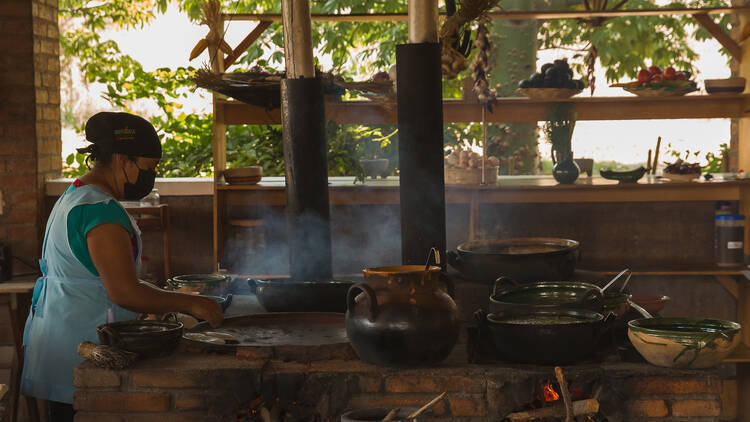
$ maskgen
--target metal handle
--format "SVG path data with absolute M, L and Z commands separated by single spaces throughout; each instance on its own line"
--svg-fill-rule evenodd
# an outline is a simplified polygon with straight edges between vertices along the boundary
M 367 318 L 368 320 L 373 321 L 377 317 L 379 310 L 376 299 L 376 295 L 374 291 L 370 286 L 363 282 L 361 282 L 351 286 L 347 293 L 347 308 L 349 313 L 353 314 L 355 306 L 355 301 L 358 291 L 362 292 L 368 300 L 369 304 L 369 308 Z
M 459 255 L 454 251 L 447 251 L 446 253 L 447 261 L 450 265 L 457 269 L 459 269 L 461 264 L 461 260 Z
M 230 305 L 231 305 L 233 298 L 233 294 L 229 293 L 224 300 L 220 302 L 222 312 L 225 312 Z
M 633 302 L 632 300 L 628 299 L 628 302 L 630 306 L 631 307 L 638 312 L 645 318 L 653 318 L 653 316 L 641 306 Z
M 579 306 L 583 308 L 600 310 L 604 305 L 603 300 L 603 296 L 601 290 L 592 288 L 591 290 L 587 291 L 581 299 L 576 306 Z
M 121 349 L 122 341 L 118 333 L 113 329 L 109 326 L 106 325 L 100 328 L 100 332 L 104 334 L 104 338 L 106 345 L 114 346 Z
M 517 282 L 510 278 L 505 276 L 501 276 L 495 280 L 493 285 L 492 296 L 497 296 L 502 292 L 511 288 L 519 286 Z M 505 284 L 509 284 L 509 287 L 504 287 Z
M 177 290 L 179 287 L 178 283 L 175 282 L 170 278 L 166 280 L 166 285 L 168 286 L 169 290 Z

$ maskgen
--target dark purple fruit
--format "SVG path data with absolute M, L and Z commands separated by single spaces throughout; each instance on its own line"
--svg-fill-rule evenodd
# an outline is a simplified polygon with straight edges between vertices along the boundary
M 554 67 L 553 63 L 547 63 L 541 66 L 540 72 L 543 74 L 550 68 Z
M 519 88 L 524 89 L 533 87 L 533 85 L 532 81 L 528 80 L 521 80 L 519 83 Z

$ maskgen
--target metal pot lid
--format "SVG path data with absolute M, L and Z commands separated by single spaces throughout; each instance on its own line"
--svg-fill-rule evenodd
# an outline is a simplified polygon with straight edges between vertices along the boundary
M 229 276 L 218 274 L 190 274 L 188 275 L 182 275 L 173 277 L 172 280 L 181 284 L 209 283 L 216 283 L 228 281 L 230 278 Z
M 540 256 L 552 254 L 566 253 L 579 248 L 579 242 L 571 239 L 536 237 L 526 237 L 524 238 L 514 238 L 474 241 L 461 244 L 457 248 L 458 252 L 477 255 L 504 256 Z
M 505 325 L 505 326 L 526 325 L 540 326 L 561 325 L 572 325 L 592 323 L 600 323 L 604 318 L 602 314 L 592 311 L 581 309 L 553 309 L 551 310 L 528 310 L 521 312 L 500 312 L 488 314 L 487 319 L 490 324 Z

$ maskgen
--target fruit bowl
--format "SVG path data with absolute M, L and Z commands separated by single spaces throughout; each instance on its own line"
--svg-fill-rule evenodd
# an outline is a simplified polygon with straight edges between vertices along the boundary
M 621 87 L 626 91 L 642 97 L 654 97 L 681 96 L 698 90 L 696 83 L 693 81 L 669 80 L 665 80 L 660 82 L 655 82 L 639 85 L 637 81 L 627 83 L 611 85 L 614 87 Z
M 663 177 L 673 182 L 689 182 L 702 176 L 700 172 L 696 173 L 689 173 L 683 174 L 677 173 L 663 172 Z
M 552 99 L 569 98 L 582 92 L 582 89 L 558 88 L 519 88 L 517 92 L 531 99 Z

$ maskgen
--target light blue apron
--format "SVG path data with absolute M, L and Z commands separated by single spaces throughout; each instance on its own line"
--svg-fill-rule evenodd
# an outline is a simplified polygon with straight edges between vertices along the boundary
M 23 341 L 25 351 L 21 390 L 24 395 L 72 404 L 74 390 L 73 383 L 74 368 L 84 360 L 77 353 L 77 346 L 84 341 L 98 342 L 96 327 L 108 322 L 136 319 L 137 314 L 116 305 L 109 299 L 101 279 L 87 270 L 74 255 L 68 240 L 68 214 L 75 206 L 113 201 L 114 198 L 96 186 L 84 185 L 66 193 L 58 199 L 48 220 L 40 264 L 42 275 L 36 282 L 31 310 L 26 322 Z M 135 265 L 140 266 L 141 241 L 139 228 L 131 218 L 131 223 L 136 234 L 138 253 Z M 107 321 L 109 314 L 111 321 Z

